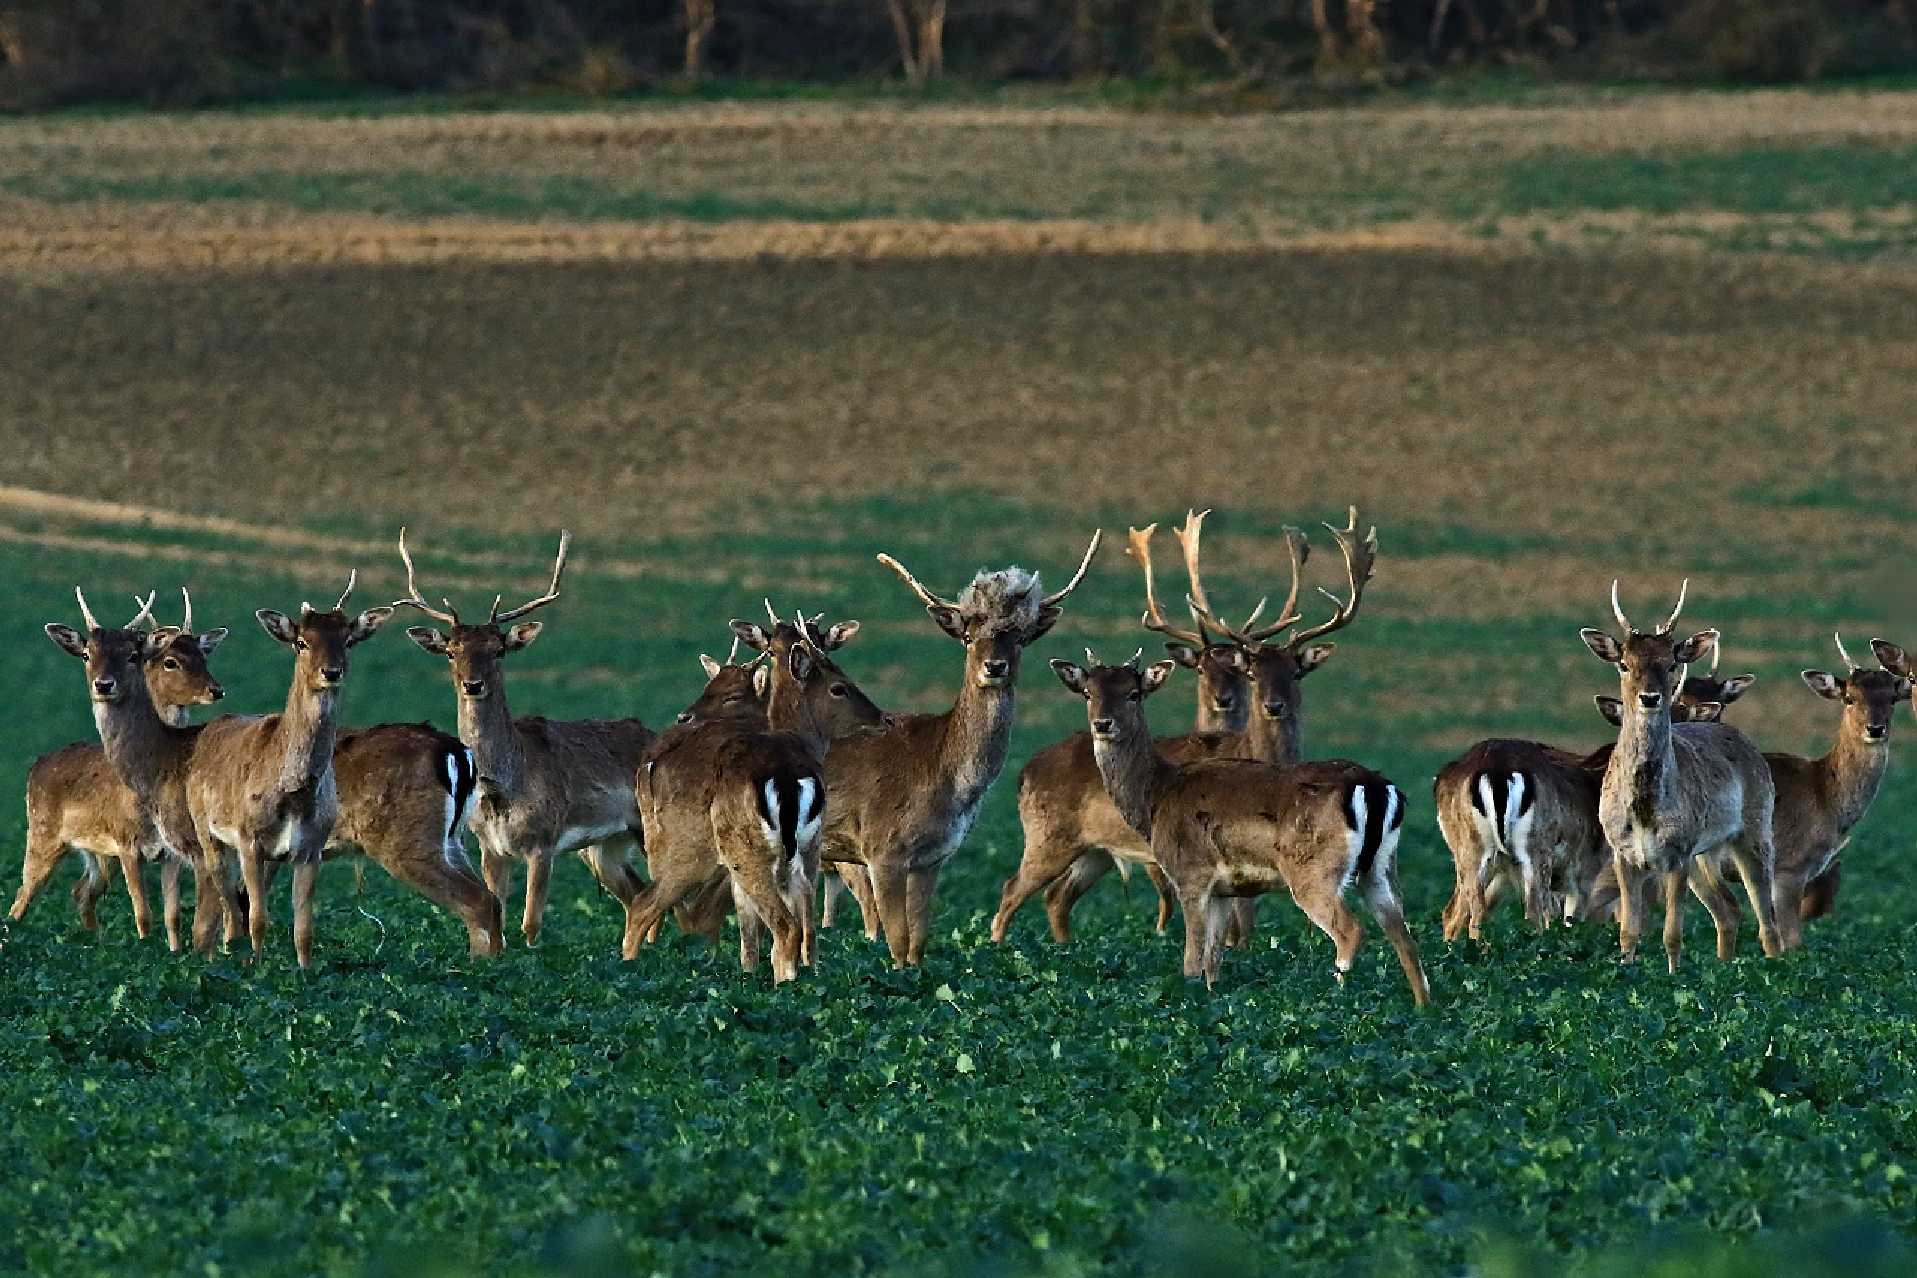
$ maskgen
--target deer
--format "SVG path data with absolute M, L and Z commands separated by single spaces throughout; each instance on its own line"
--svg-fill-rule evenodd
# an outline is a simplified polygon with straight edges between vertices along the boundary
M 121 783 L 134 793 L 142 821 L 150 825 L 171 855 L 185 859 L 195 870 L 196 898 L 192 943 L 199 954 L 211 955 L 223 929 L 227 941 L 237 940 L 241 914 L 225 908 L 230 891 L 221 885 L 222 865 L 207 855 L 198 837 L 187 794 L 187 776 L 204 725 L 174 726 L 157 712 L 141 670 L 146 659 L 162 651 L 178 636 L 178 628 L 162 627 L 145 633 L 134 628 L 150 617 L 154 595 L 148 595 L 140 614 L 121 628 L 102 627 L 91 611 L 80 588 L 74 588 L 85 630 L 80 631 L 56 622 L 43 627 L 56 646 L 83 661 L 94 718 L 106 759 Z
M 993 782 L 1004 767 L 1015 715 L 1015 688 L 1022 651 L 1050 631 L 1062 615 L 1064 602 L 1083 580 L 1102 540 L 1102 530 L 1095 532 L 1075 574 L 1062 590 L 1045 594 L 1038 574 L 1017 567 L 978 572 L 955 600 L 935 594 L 889 553 L 877 557 L 920 601 L 938 628 L 965 649 L 961 684 L 952 706 L 941 713 L 892 715 L 885 724 L 836 740 L 825 762 L 830 799 L 824 836 L 824 860 L 863 866 L 870 879 L 881 928 L 896 967 L 920 965 L 929 938 L 933 900 L 940 872 L 964 841 Z
M 663 733 L 637 772 L 636 789 L 646 827 L 652 881 L 630 904 L 621 956 L 634 960 L 671 908 L 718 880 L 727 882 L 739 920 L 741 968 L 756 970 L 764 932 L 770 930 L 774 984 L 788 982 L 817 957 L 813 904 L 820 868 L 819 845 L 827 804 L 826 776 L 821 761 L 830 745 L 832 720 L 846 713 L 833 705 L 848 700 L 848 684 L 809 635 L 811 628 L 801 614 L 795 624 L 776 624 L 770 632 L 742 619 L 731 623 L 736 634 L 769 657 L 765 712 L 697 715 Z M 839 644 L 856 632 L 856 623 L 843 623 L 833 631 Z
M 1684 889 L 1694 863 L 1728 854 L 1742 877 L 1758 920 L 1760 942 L 1767 957 L 1781 953 L 1773 905 L 1775 785 L 1762 754 L 1738 730 L 1721 723 L 1674 723 L 1672 704 L 1688 666 L 1706 656 L 1719 640 L 1718 631 L 1706 629 L 1680 641 L 1673 632 L 1688 593 L 1688 578 L 1670 615 L 1647 634 L 1632 627 L 1619 602 L 1616 580 L 1611 593 L 1612 612 L 1624 636 L 1620 639 L 1593 627 L 1579 632 L 1590 652 L 1619 670 L 1623 720 L 1617 744 L 1606 764 L 1599 795 L 1600 823 L 1611 849 L 1619 887 L 1618 908 L 1621 959 L 1633 962 L 1652 876 L 1661 878 L 1665 896 L 1664 942 L 1669 969 L 1675 972 L 1681 957 L 1681 914 Z M 1735 956 L 1736 916 L 1723 908 L 1728 893 L 1705 892 L 1703 897 L 1717 927 L 1720 960 Z
M 1169 660 L 1141 666 L 1142 650 L 1122 665 L 1105 665 L 1087 648 L 1087 666 L 1054 659 L 1052 668 L 1067 689 L 1084 699 L 1101 775 L 1125 820 L 1150 839 L 1152 855 L 1176 891 L 1186 924 L 1183 974 L 1213 987 L 1221 966 L 1223 932 L 1232 900 L 1286 888 L 1307 917 L 1334 942 L 1334 973 L 1341 986 L 1354 961 L 1364 930 L 1342 899 L 1354 883 L 1395 950 L 1416 1006 L 1429 1004 L 1429 983 L 1403 913 L 1396 871 L 1396 851 L 1405 816 L 1404 796 L 1397 786 L 1372 769 L 1344 760 L 1279 765 L 1251 759 L 1217 758 L 1181 763 L 1166 759 L 1153 746 L 1144 704 L 1175 668 Z
M 338 738 L 337 706 L 350 666 L 350 649 L 371 638 L 394 614 L 394 607 L 382 604 L 351 615 L 344 608 L 358 578 L 354 570 L 335 606 L 321 610 L 303 602 L 297 619 L 267 608 L 255 613 L 263 630 L 293 653 L 294 669 L 283 711 L 267 716 L 225 716 L 204 725 L 188 761 L 184 787 L 196 837 L 210 868 L 237 860 L 247 895 L 245 913 L 254 959 L 263 956 L 268 927 L 267 874 L 270 863 L 290 863 L 293 871 L 294 948 L 302 971 L 312 962 L 314 896 L 322 853 L 332 838 L 340 807 L 332 759 Z M 227 914 L 237 916 L 241 907 L 230 877 L 222 871 L 215 874 Z
M 645 844 L 632 778 L 655 734 L 639 718 L 564 720 L 512 715 L 506 696 L 504 659 L 534 643 L 544 623 L 519 619 L 558 600 L 571 534 L 563 531 L 546 593 L 502 613 L 497 595 L 484 622 L 463 622 L 449 599 L 436 609 L 421 596 L 403 528 L 398 543 L 407 576 L 407 597 L 394 601 L 448 627 L 413 626 L 405 633 L 420 649 L 448 660 L 457 699 L 459 740 L 472 752 L 477 772 L 477 805 L 468 822 L 481 847 L 484 883 L 503 903 L 509 894 L 516 860 L 527 866 L 521 933 L 528 947 L 541 935 L 553 860 L 562 853 L 577 852 L 602 886 L 626 907 L 643 885 L 629 858 Z
M 21 920 L 49 877 L 70 851 L 80 852 L 85 871 L 72 893 L 84 928 L 97 931 L 96 905 L 109 886 L 114 866 L 121 868 L 132 907 L 136 932 L 142 941 L 150 935 L 151 916 L 142 875 L 142 861 L 162 861 L 163 918 L 170 951 L 181 950 L 179 874 L 187 861 L 171 852 L 143 812 L 135 793 L 118 779 L 99 741 L 72 744 L 39 758 L 29 771 L 27 790 L 27 838 L 21 886 L 10 910 L 12 920 Z M 154 709 L 171 727 L 185 728 L 191 707 L 218 702 L 225 694 L 207 665 L 212 653 L 228 634 L 225 628 L 194 634 L 190 593 L 183 588 L 185 624 L 143 655 L 140 668 Z
M 1454 859 L 1455 888 L 1441 916 L 1444 940 L 1453 942 L 1468 931 L 1473 942 L 1482 942 L 1482 923 L 1507 887 L 1517 886 L 1529 921 L 1542 929 L 1561 913 L 1566 923 L 1605 915 L 1616 900 L 1616 879 L 1597 813 L 1600 783 L 1615 742 L 1583 755 L 1532 740 L 1495 738 L 1480 742 L 1441 769 L 1432 783 L 1440 828 Z M 1685 677 L 1673 709 L 1674 722 L 1716 722 L 1727 704 L 1741 696 L 1756 679 L 1752 674 L 1719 681 L 1715 676 L 1721 644 L 1713 649 L 1711 675 Z M 1618 699 L 1601 695 L 1594 698 L 1601 714 L 1615 727 L 1621 725 L 1622 707 Z

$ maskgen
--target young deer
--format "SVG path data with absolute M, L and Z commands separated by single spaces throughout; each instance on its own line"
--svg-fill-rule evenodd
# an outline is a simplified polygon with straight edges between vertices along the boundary
M 1772 898 L 1775 853 L 1773 837 L 1774 784 L 1762 755 L 1739 731 L 1721 723 L 1673 723 L 1672 703 L 1682 681 L 1681 668 L 1702 659 L 1719 640 L 1714 629 L 1678 641 L 1671 633 L 1684 603 L 1688 581 L 1669 617 L 1648 634 L 1632 628 L 1618 601 L 1615 581 L 1611 603 L 1624 639 L 1587 627 L 1580 635 L 1593 654 L 1618 668 L 1625 720 L 1600 784 L 1599 819 L 1611 848 L 1619 887 L 1620 948 L 1625 961 L 1634 960 L 1651 875 L 1661 876 L 1666 896 L 1664 940 L 1669 966 L 1674 971 L 1681 955 L 1681 912 L 1687 873 L 1698 859 L 1728 852 L 1742 876 L 1758 919 L 1760 940 L 1767 957 L 1780 952 Z M 1705 903 L 1717 926 L 1720 959 L 1734 954 L 1736 918 L 1723 910 L 1723 894 L 1706 894 Z
M 799 962 L 812 963 L 816 953 L 813 902 L 819 871 L 819 840 L 826 808 L 826 780 L 820 761 L 830 742 L 829 723 L 848 696 L 844 679 L 807 637 L 803 617 L 798 625 L 779 624 L 769 633 L 747 621 L 732 622 L 744 641 L 769 654 L 770 685 L 762 721 L 744 713 L 697 717 L 664 733 L 637 772 L 637 791 L 646 826 L 652 882 L 629 905 L 622 955 L 633 960 L 671 908 L 717 879 L 727 880 L 739 919 L 741 968 L 755 970 L 763 932 L 770 929 L 775 984 L 795 978 Z M 848 622 L 841 644 L 857 626 Z
M 831 802 L 825 835 L 825 860 L 866 867 L 885 937 L 896 965 L 918 965 L 929 940 L 932 902 L 940 870 L 963 842 L 990 787 L 1004 765 L 1015 713 L 1014 690 L 1023 649 L 1054 628 L 1066 600 L 1087 573 L 1103 534 L 1095 533 L 1075 575 L 1061 591 L 1043 595 L 1038 574 L 1015 568 L 978 573 L 955 601 L 934 594 L 889 554 L 877 557 L 917 595 L 940 630 L 965 647 L 963 681 L 952 708 L 940 714 L 892 715 L 884 726 L 853 734 L 835 743 L 825 763 Z
M 187 861 L 172 853 L 142 811 L 136 794 L 119 780 L 98 741 L 73 744 L 39 758 L 29 772 L 27 791 L 27 839 L 21 886 L 9 915 L 18 922 L 52 873 L 70 851 L 81 852 L 85 873 L 72 892 L 84 928 L 97 930 L 96 907 L 118 865 L 125 879 L 139 938 L 148 937 L 152 922 L 141 869 L 144 860 L 162 861 L 163 915 L 170 950 L 179 952 L 179 874 Z M 199 636 L 192 632 L 191 596 L 185 592 L 186 624 L 144 655 L 140 669 L 155 711 L 173 727 L 185 727 L 189 708 L 218 701 L 225 694 L 208 669 L 208 657 L 228 633 L 223 627 Z
M 478 803 L 469 823 L 480 844 L 485 884 L 503 902 L 508 897 L 515 859 L 527 862 L 522 932 L 527 945 L 535 944 L 541 931 L 553 859 L 564 852 L 578 852 L 604 888 L 627 907 L 643 884 L 630 862 L 630 852 L 644 845 L 632 777 L 655 734 L 637 718 L 562 721 L 512 715 L 506 699 L 504 658 L 529 646 L 544 629 L 541 621 L 508 624 L 558 599 L 571 536 L 563 531 L 549 586 L 544 595 L 501 613 L 497 596 L 485 622 L 463 623 L 449 600 L 441 611 L 421 597 L 402 528 L 399 553 L 406 567 L 408 594 L 395 605 L 411 607 L 450 628 L 446 633 L 427 625 L 408 628 L 407 635 L 421 649 L 447 659 L 458 699 L 458 736 L 474 757 L 478 778 Z
M 1560 909 L 1565 922 L 1601 916 L 1616 900 L 1616 878 L 1598 816 L 1599 787 L 1615 742 L 1583 756 L 1530 740 L 1490 738 L 1446 765 L 1433 781 L 1440 828 L 1454 859 L 1455 888 L 1441 916 L 1444 938 L 1451 942 L 1467 931 L 1474 942 L 1482 940 L 1482 923 L 1508 886 L 1518 888 L 1528 920 L 1547 928 Z M 1672 714 L 1675 722 L 1716 722 L 1726 702 L 1737 699 L 1754 681 L 1754 675 L 1718 682 L 1713 676 L 1685 678 Z M 1621 702 L 1598 695 L 1598 707 L 1615 728 L 1621 723 Z
M 1300 529 L 1284 530 L 1291 569 L 1290 590 L 1275 622 L 1256 627 L 1263 603 L 1237 628 L 1219 620 L 1210 605 L 1199 570 L 1199 540 L 1203 516 L 1190 516 L 1180 536 L 1190 588 L 1187 600 L 1199 629 L 1187 632 L 1169 625 L 1155 595 L 1150 558 L 1151 527 L 1131 530 L 1129 550 L 1145 572 L 1147 610 L 1142 624 L 1183 643 L 1203 642 L 1203 662 L 1232 672 L 1239 686 L 1223 705 L 1244 711 L 1237 731 L 1200 732 L 1158 741 L 1159 752 L 1176 763 L 1209 758 L 1248 758 L 1279 765 L 1297 762 L 1301 752 L 1302 679 L 1332 656 L 1336 644 L 1314 642 L 1353 621 L 1375 564 L 1376 528 L 1359 537 L 1354 507 L 1344 529 L 1325 525 L 1341 548 L 1350 594 L 1345 602 L 1328 595 L 1337 606 L 1331 619 L 1278 641 L 1275 637 L 1303 619 L 1296 608 L 1310 546 Z M 1070 940 L 1070 914 L 1078 899 L 1110 868 L 1113 857 L 1145 864 L 1159 892 L 1158 930 L 1169 921 L 1171 901 L 1147 845 L 1116 809 L 1101 782 L 1090 735 L 1079 733 L 1037 754 L 1021 775 L 1018 801 L 1027 844 L 1018 872 L 1006 883 L 993 927 L 994 940 L 1002 940 L 1013 914 L 1034 893 L 1044 888 L 1049 922 L 1058 941 Z M 1249 941 L 1256 902 L 1248 898 L 1234 902 L 1227 945 Z M 1201 711 L 1208 697 L 1201 665 Z M 1225 637 L 1225 643 L 1209 643 L 1208 631 Z
M 186 792 L 197 838 L 209 865 L 222 865 L 230 857 L 238 862 L 247 893 L 246 917 L 254 957 L 263 953 L 268 923 L 267 868 L 270 862 L 289 862 L 293 869 L 294 944 L 300 967 L 310 967 L 313 935 L 313 898 L 322 853 L 332 838 L 339 808 L 333 764 L 338 700 L 350 667 L 349 649 L 372 637 L 395 612 L 391 606 L 377 606 L 349 616 L 344 607 L 357 579 L 354 572 L 334 607 L 320 611 L 303 602 L 297 620 L 267 608 L 256 613 L 263 630 L 294 653 L 294 670 L 283 712 L 265 716 L 225 716 L 203 728 L 186 769 Z M 237 915 L 241 909 L 229 875 L 217 874 L 227 912 Z
M 1254 760 L 1212 759 L 1182 764 L 1167 761 L 1153 747 L 1143 703 L 1168 677 L 1173 663 L 1102 665 L 1088 649 L 1088 668 L 1057 660 L 1051 664 L 1065 686 L 1085 699 L 1100 771 L 1116 804 L 1135 828 L 1149 837 L 1154 858 L 1175 887 L 1186 921 L 1185 976 L 1215 982 L 1230 900 L 1287 888 L 1306 915 L 1331 938 L 1336 948 L 1335 971 L 1341 984 L 1359 947 L 1363 928 L 1341 899 L 1354 880 L 1396 951 L 1416 1005 L 1429 1002 L 1429 985 L 1404 918 L 1396 875 L 1396 850 L 1405 814 L 1402 792 L 1379 773 L 1350 762 L 1330 761 L 1278 766 Z

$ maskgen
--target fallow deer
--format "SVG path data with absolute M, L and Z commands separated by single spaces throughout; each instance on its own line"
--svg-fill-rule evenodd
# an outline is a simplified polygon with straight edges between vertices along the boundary
M 1310 546 L 1301 530 L 1285 529 L 1292 584 L 1276 621 L 1259 626 L 1263 603 L 1238 627 L 1220 620 L 1210 604 L 1199 570 L 1199 540 L 1203 516 L 1189 516 L 1180 537 L 1190 586 L 1187 602 L 1199 628 L 1189 632 L 1169 625 L 1155 595 L 1150 562 L 1152 528 L 1130 530 L 1130 551 L 1147 576 L 1145 627 L 1184 643 L 1204 643 L 1203 661 L 1233 672 L 1243 689 L 1219 704 L 1244 707 L 1244 718 L 1237 732 L 1200 732 L 1158 741 L 1160 752 L 1175 762 L 1212 758 L 1247 758 L 1274 764 L 1297 763 L 1302 749 L 1302 680 L 1331 657 L 1336 644 L 1314 642 L 1352 623 L 1374 570 L 1377 540 L 1375 527 L 1359 536 L 1356 508 L 1350 508 L 1345 528 L 1325 525 L 1340 547 L 1350 594 L 1343 601 L 1323 590 L 1336 606 L 1330 619 L 1281 639 L 1276 637 L 1303 619 L 1296 609 Z M 1145 864 L 1157 887 L 1161 883 L 1148 846 L 1114 806 L 1101 782 L 1090 735 L 1078 734 L 1036 755 L 1021 775 L 1019 800 L 1027 847 L 1019 870 L 1005 886 L 993 928 L 994 939 L 1002 939 L 1013 913 L 1036 891 L 1045 888 L 1048 917 L 1057 940 L 1070 940 L 1070 911 L 1117 857 Z M 1235 900 L 1225 943 L 1245 944 L 1253 926 L 1255 900 Z M 1159 931 L 1170 919 L 1170 898 L 1160 886 Z M 1225 642 L 1209 643 L 1210 634 L 1224 636 Z M 1201 698 L 1208 696 L 1201 667 Z
M 1719 639 L 1716 630 L 1706 630 L 1679 641 L 1672 632 L 1687 595 L 1688 581 L 1670 615 L 1649 634 L 1633 629 L 1620 605 L 1615 581 L 1610 599 L 1623 639 L 1591 627 L 1580 634 L 1594 655 L 1618 668 L 1624 717 L 1618 742 L 1607 764 L 1600 790 L 1599 819 L 1612 852 L 1619 888 L 1618 908 L 1621 956 L 1631 962 L 1648 902 L 1645 889 L 1652 874 L 1661 877 L 1665 893 L 1664 941 L 1669 967 L 1674 971 L 1681 955 L 1681 911 L 1688 872 L 1697 860 L 1727 853 L 1739 869 L 1758 919 L 1760 941 L 1767 957 L 1780 953 L 1773 903 L 1775 787 L 1764 757 L 1739 731 L 1721 723 L 1674 723 L 1672 703 L 1684 677 L 1680 669 L 1704 658 Z M 1736 920 L 1706 893 L 1705 903 L 1717 925 L 1720 959 L 1734 954 Z
M 1101 665 L 1088 649 L 1088 668 L 1058 660 L 1051 663 L 1065 687 L 1084 698 L 1100 771 L 1116 804 L 1133 826 L 1150 838 L 1153 857 L 1175 887 L 1186 922 L 1184 975 L 1214 983 L 1220 966 L 1222 934 L 1231 899 L 1287 888 L 1300 908 L 1335 943 L 1335 972 L 1341 984 L 1352 964 L 1364 930 L 1342 899 L 1354 881 L 1396 952 L 1416 1005 L 1429 1002 L 1429 985 L 1403 913 L 1396 872 L 1396 850 L 1405 816 L 1400 789 L 1377 772 L 1346 760 L 1280 765 L 1245 759 L 1210 759 L 1181 764 L 1168 761 L 1153 748 L 1143 703 L 1174 669 L 1169 660 L 1141 668 L 1138 655 L 1124 665 Z
M 827 861 L 860 864 L 868 871 L 886 942 L 897 966 L 920 964 L 930 933 L 932 902 L 940 871 L 963 842 L 992 783 L 1003 768 L 1015 714 L 1015 686 L 1023 650 L 1052 629 L 1063 613 L 1063 604 L 1087 573 L 1103 534 L 1095 533 L 1074 576 L 1059 592 L 1043 593 L 1038 574 L 1017 568 L 979 572 L 955 601 L 934 594 L 888 553 L 877 557 L 919 598 L 940 630 L 965 647 L 962 683 L 952 708 L 940 714 L 893 715 L 884 726 L 855 733 L 835 742 L 825 764 L 830 801 L 823 854 Z
M 770 683 L 762 721 L 744 713 L 696 717 L 663 733 L 638 770 L 635 786 L 648 833 L 648 860 L 653 879 L 629 906 L 622 955 L 633 960 L 670 909 L 720 877 L 728 881 L 739 920 L 741 968 L 756 969 L 763 929 L 771 932 L 775 984 L 795 978 L 800 961 L 813 962 L 815 947 L 813 908 L 819 868 L 819 840 L 828 801 L 822 759 L 829 745 L 833 702 L 847 699 L 846 682 L 808 637 L 802 617 L 798 625 L 777 625 L 770 633 L 745 620 L 731 623 L 746 642 L 770 655 Z
M 337 705 L 350 665 L 350 649 L 372 637 L 395 611 L 384 604 L 349 615 L 344 606 L 357 580 L 354 572 L 335 606 L 322 610 L 303 602 L 297 619 L 266 608 L 256 614 L 263 630 L 294 653 L 294 669 L 283 711 L 268 716 L 225 716 L 203 728 L 186 769 L 186 792 L 197 838 L 209 867 L 237 859 L 247 893 L 246 918 L 254 957 L 263 954 L 268 924 L 267 876 L 269 862 L 291 863 L 293 875 L 294 945 L 300 967 L 310 967 L 313 936 L 313 899 L 322 853 L 332 838 L 339 808 L 333 759 L 337 738 Z M 228 913 L 238 915 L 240 906 L 229 875 L 216 873 Z
M 85 872 L 72 892 L 84 928 L 97 929 L 96 907 L 117 865 L 125 879 L 137 933 L 142 940 L 150 934 L 151 918 L 142 871 L 143 860 L 162 861 L 163 918 L 170 950 L 179 952 L 179 875 L 186 859 L 172 854 L 142 811 L 136 794 L 118 779 L 99 741 L 72 744 L 42 757 L 30 769 L 27 790 L 27 838 L 21 886 L 10 911 L 11 919 L 21 920 L 53 871 L 71 850 L 80 852 Z M 193 633 L 191 595 L 183 590 L 186 623 L 143 656 L 141 669 L 154 710 L 171 726 L 185 727 L 190 707 L 213 703 L 225 694 L 207 666 L 209 656 L 228 633 L 223 627 L 201 635 Z
M 564 852 L 578 852 L 605 889 L 627 906 L 643 884 L 630 862 L 630 852 L 643 846 L 642 828 L 633 789 L 634 772 L 656 734 L 637 718 L 560 721 L 512 714 L 506 698 L 504 658 L 529 646 L 544 629 L 541 621 L 511 623 L 558 600 L 571 536 L 563 532 L 547 592 L 503 613 L 497 595 L 485 622 L 464 623 L 449 600 L 436 609 L 421 596 L 402 528 L 399 551 L 406 568 L 408 595 L 395 605 L 411 607 L 450 628 L 410 627 L 406 634 L 419 648 L 448 660 L 457 698 L 459 739 L 474 753 L 479 801 L 468 822 L 481 846 L 484 882 L 503 903 L 507 899 L 516 859 L 527 865 L 522 932 L 527 945 L 535 944 L 541 931 L 553 859 Z

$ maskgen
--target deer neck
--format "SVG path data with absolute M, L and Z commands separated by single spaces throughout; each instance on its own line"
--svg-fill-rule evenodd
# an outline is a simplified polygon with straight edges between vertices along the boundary
M 1656 711 L 1648 712 L 1627 703 L 1617 745 L 1610 762 L 1611 772 L 1623 780 L 1634 816 L 1643 824 L 1650 824 L 1657 813 L 1669 807 L 1674 800 L 1676 764 L 1672 740 L 1672 722 L 1667 704 Z
M 1243 757 L 1278 765 L 1287 765 L 1297 762 L 1301 756 L 1300 731 L 1297 714 L 1289 714 L 1281 718 L 1273 718 L 1259 709 L 1251 714 L 1238 735 L 1242 743 Z
M 829 737 L 807 706 L 804 689 L 797 687 L 775 686 L 766 708 L 766 721 L 769 730 L 799 736 L 815 758 L 823 759 L 829 744 Z
M 316 690 L 303 686 L 296 674 L 276 730 L 275 745 L 278 751 L 278 789 L 289 794 L 315 787 L 331 766 L 336 740 L 336 714 L 339 692 L 337 688 Z
M 92 703 L 96 725 L 108 762 L 123 783 L 137 795 L 144 806 L 153 804 L 186 752 L 190 739 L 166 722 L 154 706 L 142 681 L 131 681 L 125 698 L 118 703 Z
M 182 729 L 188 727 L 190 721 L 187 707 L 177 705 L 155 706 L 156 712 L 166 726 L 176 729 Z
M 1865 742 L 1845 725 L 1840 727 L 1837 740 L 1829 752 L 1818 762 L 1824 789 L 1832 804 L 1833 815 L 1840 830 L 1847 830 L 1859 820 L 1872 802 L 1887 770 L 1890 756 L 1888 740 L 1878 743 Z
M 1149 839 L 1152 829 L 1152 817 L 1158 798 L 1176 771 L 1176 766 L 1166 761 L 1155 748 L 1148 730 L 1141 720 L 1137 727 L 1117 740 L 1094 740 L 1094 757 L 1109 796 L 1129 825 Z
M 953 778 L 957 800 L 962 806 L 975 801 L 1003 769 L 1015 717 L 1014 685 L 979 687 L 968 666 L 964 685 L 946 719 L 938 764 L 939 776 Z
M 458 734 L 463 744 L 473 752 L 475 768 L 480 783 L 492 794 L 509 797 L 519 792 L 523 771 L 523 754 L 502 683 L 488 695 L 477 700 L 461 695 L 458 702 Z

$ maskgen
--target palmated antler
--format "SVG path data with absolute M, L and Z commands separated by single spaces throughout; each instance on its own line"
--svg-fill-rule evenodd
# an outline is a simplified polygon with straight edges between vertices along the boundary
M 1140 622 L 1147 629 L 1189 645 L 1204 647 L 1209 642 L 1201 620 L 1197 630 L 1186 630 L 1173 625 L 1166 618 L 1155 594 L 1153 569 L 1150 550 L 1150 540 L 1155 535 L 1156 522 L 1143 528 L 1129 528 L 1127 554 L 1139 563 L 1144 576 L 1146 601 L 1146 610 Z
M 395 601 L 393 606 L 411 606 L 427 616 L 450 626 L 457 627 L 460 623 L 456 610 L 449 599 L 441 599 L 446 610 L 437 609 L 428 604 L 421 594 L 416 583 L 415 569 L 406 544 L 406 531 L 403 526 L 399 535 L 399 552 L 406 568 L 408 596 Z
M 560 595 L 560 582 L 567 559 L 570 541 L 570 531 L 562 530 L 556 558 L 548 590 L 542 595 L 503 613 L 499 611 L 500 598 L 496 596 L 489 618 L 491 624 L 502 624 L 519 618 L 558 599 Z
M 1346 569 L 1350 597 L 1342 601 L 1332 592 L 1319 588 L 1319 592 L 1332 600 L 1335 606 L 1334 614 L 1325 622 L 1295 632 L 1288 644 L 1295 652 L 1311 641 L 1348 626 L 1358 613 L 1365 586 L 1373 575 L 1377 546 L 1377 529 L 1372 525 L 1361 538 L 1357 531 L 1357 507 L 1350 506 L 1346 528 L 1340 529 L 1329 524 L 1324 525 L 1338 543 Z

